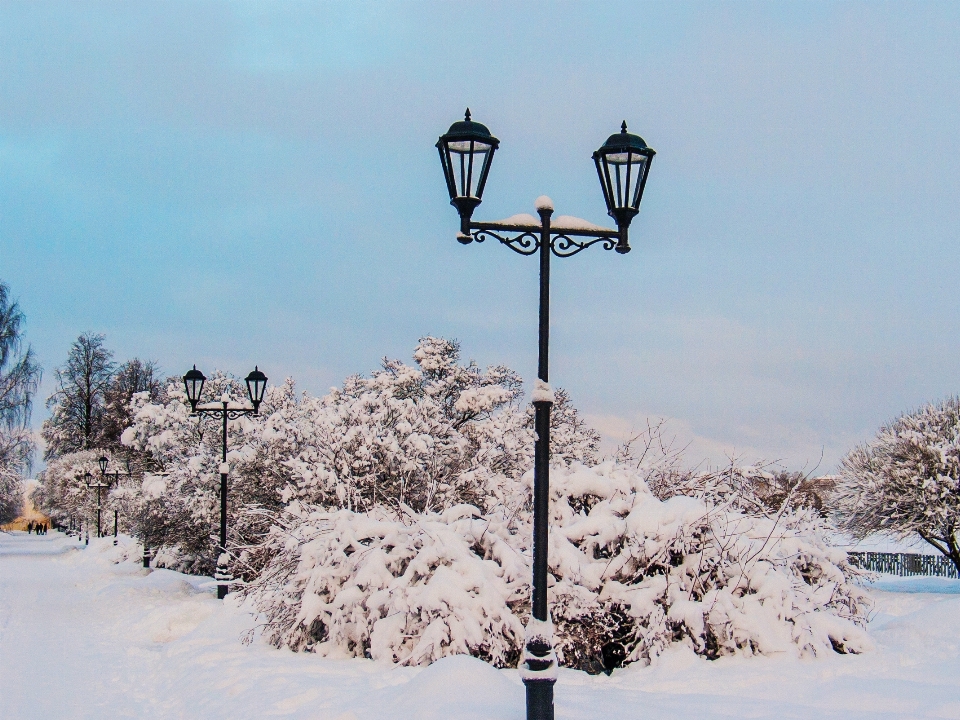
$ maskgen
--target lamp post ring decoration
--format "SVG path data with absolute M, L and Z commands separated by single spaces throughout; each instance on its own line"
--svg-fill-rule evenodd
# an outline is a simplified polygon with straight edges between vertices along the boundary
M 640 136 L 628 132 L 626 122 L 592 154 L 608 214 L 616 223 L 617 229 L 602 228 L 579 219 L 561 216 L 552 224 L 553 202 L 543 195 L 534 202 L 540 220 L 526 214 L 498 222 L 473 221 L 472 215 L 481 202 L 492 161 L 500 142 L 485 125 L 473 121 L 468 108 L 463 121 L 456 122 L 436 142 L 451 203 L 460 215 L 460 229 L 455 239 L 464 245 L 493 238 L 520 255 L 539 255 L 539 310 L 537 390 L 534 394 L 535 433 L 533 505 L 533 575 L 530 619 L 527 623 L 524 652 L 519 671 L 526 689 L 527 720 L 554 720 L 553 691 L 557 670 L 547 598 L 548 580 L 549 466 L 551 394 L 549 387 L 549 283 L 551 254 L 561 258 L 571 257 L 596 244 L 624 255 L 630 251 L 628 231 L 633 218 L 637 215 L 654 153 Z

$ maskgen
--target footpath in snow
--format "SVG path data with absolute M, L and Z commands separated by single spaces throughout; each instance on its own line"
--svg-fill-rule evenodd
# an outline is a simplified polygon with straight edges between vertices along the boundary
M 213 581 L 164 570 L 143 570 L 126 539 L 114 548 L 111 538 L 92 541 L 89 547 L 53 531 L 48 535 L 0 534 L 0 716 L 12 718 L 251 718 L 284 717 L 318 720 L 523 720 L 525 695 L 516 670 L 498 670 L 470 657 L 447 658 L 427 668 L 406 668 L 361 659 L 334 660 L 272 648 L 257 638 L 255 618 L 232 599 L 216 601 Z M 710 663 L 682 649 L 668 652 L 650 667 L 621 669 L 609 677 L 562 670 L 556 689 L 557 720 L 593 720 L 597 718 L 845 718 L 960 718 L 960 580 L 911 578 L 879 580 L 871 591 L 878 605 L 869 629 L 877 649 L 864 655 L 801 660 L 780 657 L 726 658 Z

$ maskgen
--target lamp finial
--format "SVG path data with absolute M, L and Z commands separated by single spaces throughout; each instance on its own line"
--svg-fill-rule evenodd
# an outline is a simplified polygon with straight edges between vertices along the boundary
M 627 125 L 625 119 L 622 123 L 621 130 L 622 133 L 626 133 L 627 131 Z
M 467 108 L 465 112 L 465 121 L 470 122 L 471 120 L 471 113 L 469 108 Z

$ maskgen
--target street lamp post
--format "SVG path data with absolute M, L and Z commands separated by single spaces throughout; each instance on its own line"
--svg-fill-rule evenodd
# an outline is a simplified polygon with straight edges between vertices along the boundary
M 91 482 L 92 475 L 88 472 L 86 472 L 83 477 L 86 485 L 89 489 L 97 489 L 97 536 L 98 538 L 102 537 L 101 510 L 101 490 L 104 488 L 109 488 L 111 485 L 102 478 L 95 483 Z
M 533 584 L 530 619 L 526 632 L 524 657 L 520 669 L 526 691 L 527 720 L 554 720 L 553 689 L 558 674 L 547 601 L 548 565 L 550 416 L 553 394 L 548 382 L 550 256 L 570 257 L 597 243 L 607 250 L 614 249 L 621 254 L 629 253 L 628 228 L 638 211 L 654 152 L 639 136 L 627 132 L 626 122 L 593 155 L 608 214 L 617 224 L 616 230 L 591 225 L 585 221 L 561 218 L 562 222 L 552 225 L 553 203 L 544 195 L 535 201 L 540 222 L 530 216 L 530 221 L 480 222 L 472 221 L 472 214 L 481 201 L 493 156 L 499 146 L 499 140 L 491 135 L 487 127 L 471 120 L 469 108 L 463 120 L 453 124 L 437 143 L 451 204 L 458 210 L 461 222 L 457 240 L 464 245 L 493 238 L 521 255 L 539 254 L 539 281 L 538 380 L 533 395 L 536 431 L 534 473 Z
M 223 395 L 220 402 L 198 406 L 206 377 L 195 366 L 182 377 L 193 415 L 218 417 L 222 419 L 222 461 L 220 467 L 220 538 L 216 574 L 218 582 L 217 599 L 225 598 L 231 578 L 228 573 L 227 560 L 227 478 L 230 468 L 227 463 L 228 421 L 247 415 L 257 415 L 265 392 L 267 377 L 256 367 L 245 379 L 249 398 L 253 407 L 230 406 L 227 394 Z
M 100 470 L 102 478 L 112 477 L 114 482 L 119 486 L 119 478 L 122 476 L 131 476 L 129 469 L 129 459 L 128 462 L 128 470 L 124 472 L 119 471 L 107 472 L 107 468 L 109 461 L 106 456 L 102 456 L 97 460 Z M 113 543 L 115 547 L 118 542 L 118 510 L 115 506 L 114 511 L 114 530 L 113 534 L 114 538 Z M 108 485 L 113 484 L 108 481 Z

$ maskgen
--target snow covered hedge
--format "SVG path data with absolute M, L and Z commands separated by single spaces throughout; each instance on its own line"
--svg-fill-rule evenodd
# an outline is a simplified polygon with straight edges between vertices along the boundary
M 870 644 L 862 628 L 869 600 L 850 579 L 856 571 L 847 564 L 845 553 L 825 545 L 818 517 L 807 510 L 786 511 L 777 516 L 752 515 L 680 495 L 661 502 L 648 489 L 640 471 L 610 462 L 591 467 L 575 464 L 554 467 L 551 477 L 552 511 L 550 598 L 561 664 L 594 672 L 637 661 L 647 662 L 673 642 L 686 644 L 704 656 L 787 653 L 801 656 L 862 651 Z M 359 656 L 413 664 L 428 663 L 449 654 L 469 653 L 501 666 L 515 665 L 520 657 L 524 624 L 529 613 L 530 517 L 524 499 L 530 490 L 518 486 L 515 502 L 485 513 L 475 506 L 459 505 L 438 513 L 382 509 L 366 513 L 293 504 L 263 546 L 269 557 L 260 576 L 244 589 L 265 616 L 265 635 L 273 644 L 335 656 Z

